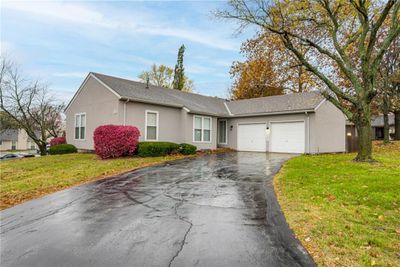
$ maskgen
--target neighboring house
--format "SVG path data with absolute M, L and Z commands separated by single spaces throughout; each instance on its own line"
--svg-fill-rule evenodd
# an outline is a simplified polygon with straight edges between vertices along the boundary
M 384 137 L 384 124 L 383 115 L 378 115 L 380 116 L 376 116 L 372 117 L 371 122 L 371 138 L 374 140 L 382 140 Z M 346 123 L 346 135 L 349 136 L 353 136 L 357 137 L 357 132 L 353 123 L 352 123 L 348 121 Z M 395 129 L 394 114 L 390 114 L 388 115 L 389 119 L 389 136 L 391 137 L 395 134 Z
M 0 149 L 1 151 L 12 150 L 33 150 L 37 149 L 37 146 L 27 134 L 25 130 L 21 129 L 7 129 L 1 132 L 0 133 Z
M 137 126 L 141 133 L 140 141 L 169 141 L 179 143 L 190 143 L 201 149 L 214 149 L 218 147 L 227 147 L 241 151 L 308 153 L 341 152 L 345 151 L 345 117 L 341 111 L 317 93 L 306 93 L 257 98 L 245 100 L 233 101 L 154 86 L 120 78 L 90 72 L 66 108 L 66 132 L 67 142 L 74 145 L 78 148 L 90 150 L 94 149 L 93 138 L 93 133 L 96 127 L 107 124 L 126 125 Z
M 383 115 L 381 115 L 379 116 L 373 117 L 371 121 L 372 133 L 371 133 L 373 141 L 374 140 L 380 140 L 384 138 L 384 122 Z M 389 121 L 389 136 L 390 136 L 394 135 L 395 131 L 394 114 L 390 114 L 388 115 Z

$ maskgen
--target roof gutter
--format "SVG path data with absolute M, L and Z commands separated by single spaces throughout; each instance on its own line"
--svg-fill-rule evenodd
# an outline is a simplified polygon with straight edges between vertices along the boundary
M 306 112 L 310 112 L 311 113 L 316 111 L 313 109 L 309 109 L 307 110 L 300 110 L 286 111 L 276 112 L 262 113 L 258 113 L 240 114 L 233 114 L 230 116 L 227 117 L 233 117 L 235 118 L 238 117 L 245 117 L 262 116 L 278 115 L 291 114 L 301 114 Z
M 170 107 L 179 108 L 184 108 L 184 106 L 182 105 L 178 105 L 162 103 L 158 102 L 152 101 L 141 99 L 135 98 L 121 97 L 120 100 L 123 100 L 129 102 L 136 102 L 148 104 L 152 104 L 157 105 Z
M 124 127 L 126 125 L 127 111 L 127 104 L 129 101 L 130 100 L 126 100 L 124 103 L 124 110 L 123 119 L 123 123 Z

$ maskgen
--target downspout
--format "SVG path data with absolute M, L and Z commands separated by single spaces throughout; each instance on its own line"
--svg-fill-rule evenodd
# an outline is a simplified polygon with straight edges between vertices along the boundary
M 127 104 L 129 101 L 129 99 L 127 99 L 124 103 L 124 107 L 123 122 L 124 127 L 126 124 L 126 118 Z
M 307 117 L 307 137 L 308 141 L 307 146 L 307 153 L 310 154 L 311 154 L 310 151 L 310 118 L 308 112 L 306 111 L 305 113 Z

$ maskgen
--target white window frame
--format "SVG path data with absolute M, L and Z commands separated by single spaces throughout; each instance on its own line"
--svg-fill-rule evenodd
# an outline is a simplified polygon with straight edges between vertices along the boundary
M 194 115 L 193 118 L 193 143 L 212 143 L 212 123 L 213 125 L 212 117 L 204 116 Z M 201 133 L 202 133 L 201 137 L 201 141 L 196 141 L 195 138 L 195 122 L 196 118 L 201 118 Z M 206 118 L 210 120 L 210 140 L 208 141 L 204 141 L 204 119 Z
M 150 110 L 145 110 L 145 141 L 158 141 L 159 137 L 159 113 L 158 111 Z M 156 115 L 156 139 L 147 139 L 147 119 L 148 113 L 155 113 Z
M 81 112 L 83 113 L 76 113 L 74 117 L 74 140 L 81 141 L 85 141 L 86 139 L 87 120 L 87 117 L 86 112 Z M 85 127 L 84 133 L 84 137 L 86 138 L 80 138 L 81 136 L 81 129 L 80 131 L 81 126 L 79 126 L 79 138 L 76 138 L 75 131 L 76 131 L 75 127 L 76 129 L 76 120 L 77 116 L 83 116 L 81 115 L 85 115 L 85 122 L 84 129 Z
M 218 144 L 220 144 L 227 145 L 228 143 L 228 125 L 227 121 L 228 123 L 227 119 L 220 119 L 222 120 L 218 120 L 218 128 L 217 126 L 218 132 L 218 137 L 217 135 Z M 219 124 L 221 121 L 225 121 L 226 126 L 225 131 L 225 142 L 220 142 L 219 138 L 219 134 L 220 128 Z

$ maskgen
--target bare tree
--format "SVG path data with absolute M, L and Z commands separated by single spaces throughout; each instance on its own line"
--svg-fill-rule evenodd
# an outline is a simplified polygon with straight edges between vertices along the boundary
M 218 17 L 235 20 L 240 23 L 240 29 L 248 25 L 255 25 L 260 27 L 266 32 L 280 37 L 286 49 L 292 52 L 302 65 L 322 81 L 327 89 L 323 91 L 324 96 L 342 111 L 355 125 L 359 134 L 359 150 L 356 160 L 363 161 L 373 161 L 372 154 L 371 125 L 371 102 L 378 93 L 375 85 L 378 69 L 385 53 L 395 38 L 400 35 L 399 15 L 400 0 L 375 1 L 367 0 L 294 0 L 290 1 L 282 0 L 271 1 L 267 0 L 230 0 L 228 9 L 217 12 Z M 339 70 L 339 76 L 347 81 L 350 85 L 351 90 L 347 90 L 342 87 L 333 70 Z M 384 22 L 388 24 L 388 28 L 382 30 Z M 308 51 L 305 56 L 301 51 Z
M 57 104 L 55 100 L 50 96 L 46 86 L 36 81 L 31 81 L 23 77 L 17 66 L 6 59 L 2 57 L 0 68 L 0 105 L 1 111 L 14 120 L 20 128 L 24 129 L 29 137 L 38 145 L 41 155 L 46 155 L 46 139 L 51 136 L 56 136 L 61 133 L 59 117 L 64 106 L 63 104 Z

